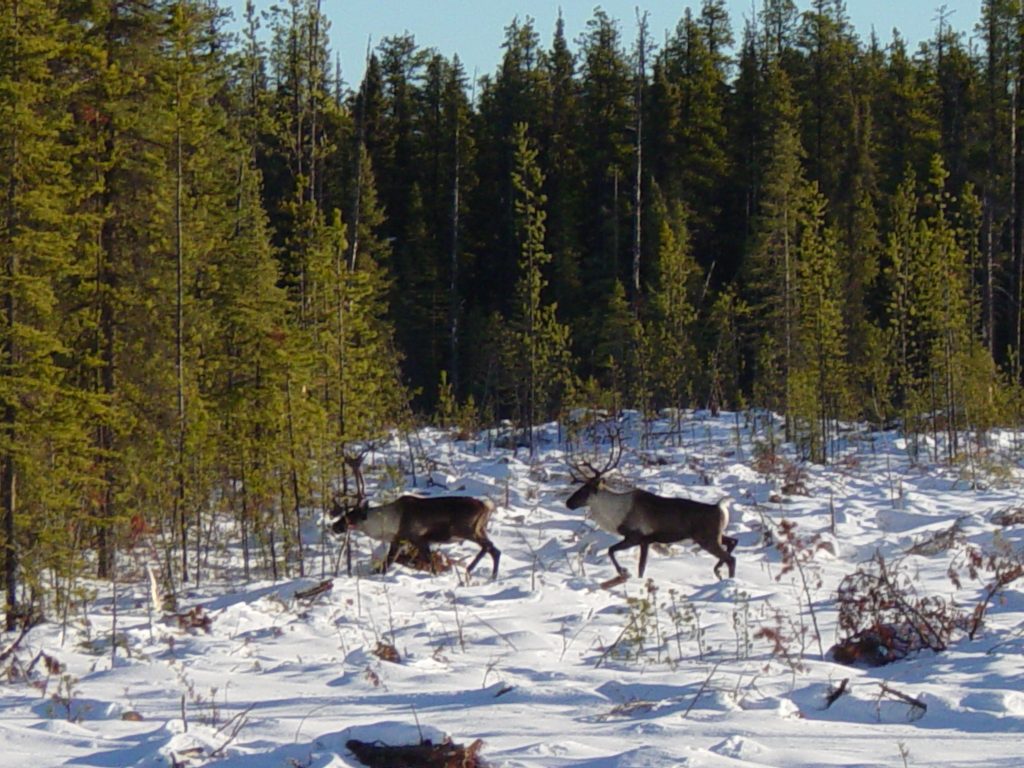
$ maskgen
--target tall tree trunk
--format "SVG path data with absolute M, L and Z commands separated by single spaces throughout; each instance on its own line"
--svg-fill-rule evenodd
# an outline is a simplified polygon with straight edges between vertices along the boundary
M 296 525 L 295 534 L 296 546 L 298 554 L 299 576 L 305 576 L 301 525 L 301 497 L 297 467 L 297 460 L 294 427 L 294 413 L 290 378 L 286 381 L 287 417 L 287 424 L 289 443 L 289 455 L 291 464 L 289 475 L 293 504 L 293 511 Z M 288 551 L 286 547 L 285 554 L 287 560 Z M 284 494 L 282 494 L 282 503 L 284 500 Z
M 98 388 L 101 395 L 106 401 L 112 401 L 116 392 L 116 354 L 117 334 L 114 302 L 119 286 L 114 265 L 117 261 L 117 242 L 116 225 L 109 212 L 114 208 L 114 174 L 110 168 L 116 145 L 115 129 L 112 124 L 105 129 L 104 144 L 102 155 L 106 170 L 102 183 L 103 192 L 99 202 L 99 213 L 104 217 L 98 235 L 96 273 L 96 312 L 98 320 L 96 351 L 100 362 Z M 97 576 L 102 579 L 108 578 L 113 564 L 113 521 L 115 514 L 115 487 L 117 476 L 114 454 L 115 438 L 112 426 L 105 421 L 97 426 L 95 439 L 102 479 L 97 501 Z
M 452 390 L 458 398 L 460 387 L 458 346 L 459 342 L 459 318 L 460 298 L 458 290 L 459 268 L 460 189 L 461 171 L 459 145 L 460 135 L 459 118 L 456 108 L 453 145 L 453 178 L 451 208 L 451 240 L 449 290 L 449 362 Z
M 184 288 L 183 197 L 183 165 L 180 114 L 175 131 L 175 193 L 174 204 L 175 238 L 176 289 L 175 300 L 175 352 L 177 427 L 177 453 L 175 507 L 174 515 L 179 524 L 181 551 L 182 581 L 188 581 L 188 523 L 186 511 L 185 471 L 187 426 L 186 417 L 184 356 Z M 180 110 L 181 96 L 180 76 L 176 85 L 176 103 Z M 196 571 L 196 583 L 199 581 L 199 557 L 197 548 Z M 197 531 L 202 527 L 197 523 Z
M 641 283 L 642 208 L 643 138 L 643 98 L 646 73 L 646 42 L 648 14 L 637 11 L 638 21 L 637 64 L 635 102 L 635 150 L 634 207 L 634 225 L 632 249 L 632 286 L 634 315 L 638 317 L 640 310 Z
M 17 621 L 17 584 L 18 554 L 15 538 L 15 520 L 17 512 L 17 471 L 13 448 L 17 441 L 17 410 L 13 400 L 9 400 L 4 408 L 2 429 L 6 445 L 0 472 L 0 502 L 3 508 L 5 607 L 7 632 L 15 629 Z M 5 244 L 6 262 L 4 272 L 7 286 L 4 297 L 4 315 L 5 337 L 0 348 L 0 359 L 5 370 L 16 372 L 17 352 L 15 341 L 17 310 L 15 284 L 18 274 L 18 253 L 9 240 Z M 17 227 L 17 174 L 12 171 L 17 167 L 19 146 L 17 133 L 13 136 L 7 161 L 11 170 L 9 179 L 2 232 L 12 235 Z M 16 33 L 18 19 L 18 5 L 16 1 L 11 14 Z M 12 57 L 16 74 L 18 51 Z
M 1022 299 L 1024 295 L 1024 255 L 1021 242 L 1024 219 L 1020 197 L 1023 183 L 1019 123 L 1021 102 L 1020 90 L 1024 85 L 1024 46 L 1020 45 L 1024 32 L 1024 0 L 1018 0 L 1016 33 L 1018 48 L 1011 99 L 1010 120 L 1010 137 L 1011 215 L 1010 250 L 1013 271 L 1012 342 L 1015 353 L 1017 369 L 1014 373 L 1017 381 L 1021 382 L 1024 347 L 1022 336 L 1022 324 L 1024 320 L 1022 313 Z

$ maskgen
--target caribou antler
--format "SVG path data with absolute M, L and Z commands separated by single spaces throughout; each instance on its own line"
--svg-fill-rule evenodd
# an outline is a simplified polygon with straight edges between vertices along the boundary
M 567 461 L 572 479 L 577 482 L 586 482 L 595 480 L 600 478 L 612 470 L 618 467 L 623 455 L 623 443 L 620 426 L 613 427 L 609 426 L 606 430 L 610 445 L 609 454 L 600 468 L 590 461 L 584 459 Z
M 365 482 L 362 469 L 363 461 L 368 454 L 376 449 L 376 444 L 372 441 L 359 444 L 353 444 L 344 448 L 342 456 L 345 466 L 352 471 L 356 487 L 355 496 L 357 503 L 366 499 Z M 343 477 L 343 486 L 345 494 L 348 495 L 348 478 L 346 473 Z

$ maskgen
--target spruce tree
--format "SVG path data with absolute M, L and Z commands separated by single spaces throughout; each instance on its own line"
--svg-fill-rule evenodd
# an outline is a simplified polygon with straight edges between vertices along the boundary
M 570 334 L 567 326 L 558 320 L 556 305 L 545 300 L 544 293 L 547 283 L 544 273 L 552 259 L 545 249 L 545 197 L 543 193 L 543 176 L 537 164 L 538 151 L 531 145 L 526 124 L 518 123 L 514 128 L 515 162 L 512 181 L 517 239 L 520 251 L 519 277 L 515 288 L 516 306 L 509 322 L 503 357 L 507 386 L 520 406 L 520 421 L 529 427 L 531 453 L 536 449 L 533 428 L 544 418 L 556 414 L 572 393 L 573 381 Z
M 787 436 L 791 426 L 788 411 L 795 339 L 795 326 L 797 249 L 802 229 L 806 224 L 808 187 L 801 164 L 804 154 L 797 131 L 798 122 L 788 78 L 780 67 L 773 65 L 768 79 L 775 107 L 770 130 L 772 138 L 765 171 L 758 215 L 755 221 L 753 239 L 745 267 L 746 288 L 753 310 L 749 335 L 755 346 L 752 357 L 755 396 L 767 407 L 776 408 L 787 415 Z
M 560 13 L 550 51 L 546 59 L 546 73 L 549 86 L 545 121 L 536 127 L 539 134 L 539 161 L 545 170 L 545 191 L 548 215 L 546 220 L 547 246 L 553 260 L 551 281 L 552 295 L 566 319 L 571 322 L 583 315 L 581 288 L 582 283 L 580 234 L 576 226 L 580 213 L 581 162 L 576 131 L 579 119 L 579 83 L 575 77 L 576 61 L 565 37 L 564 20 Z
M 175 183 L 169 162 L 174 122 L 165 88 L 166 16 L 150 3 L 128 2 L 67 7 L 79 36 L 75 60 L 80 87 L 74 93 L 73 110 L 84 117 L 73 124 L 73 171 L 83 221 L 76 256 L 80 279 L 70 285 L 68 300 L 90 308 L 81 317 L 73 364 L 82 388 L 108 405 L 92 422 L 97 459 L 90 521 L 99 577 L 111 576 L 120 535 L 132 517 L 158 531 L 181 531 L 180 520 L 172 521 L 176 445 L 175 278 L 173 207 Z M 174 540 L 169 536 L 163 540 L 169 568 Z
M 634 79 L 622 48 L 620 26 L 601 9 L 597 9 L 581 39 L 579 148 L 583 169 L 581 181 L 582 213 L 579 223 L 584 267 L 590 287 L 589 292 L 590 307 L 600 307 L 616 300 L 614 292 L 631 282 L 630 239 L 634 231 L 632 215 L 634 167 Z M 600 342 L 598 325 L 593 319 L 588 324 L 580 324 L 576 336 L 581 350 L 594 350 Z M 595 361 L 603 366 L 604 356 Z
M 805 444 L 810 460 L 825 463 L 830 457 L 831 438 L 837 434 L 840 420 L 849 415 L 850 368 L 847 362 L 846 329 L 843 319 L 843 277 L 839 262 L 836 232 L 825 221 L 826 204 L 824 196 L 814 190 L 806 199 L 805 221 L 796 250 L 796 266 L 794 280 L 796 311 L 794 352 L 789 375 L 793 380 L 789 409 L 794 419 L 797 439 Z
M 701 284 L 699 267 L 691 254 L 687 219 L 682 202 L 675 201 L 669 211 L 660 198 L 655 207 L 660 223 L 658 241 L 656 281 L 651 291 L 651 315 L 645 335 L 649 343 L 648 365 L 655 403 L 680 408 L 687 405 L 698 376 L 698 359 L 695 341 L 695 325 L 697 318 L 696 297 Z M 705 389 L 704 397 L 710 400 L 710 395 Z
M 71 84 L 59 63 L 70 45 L 70 30 L 51 3 L 30 1 L 5 4 L 0 12 L 0 281 L 0 541 L 1 579 L 6 631 L 37 617 L 46 606 L 32 603 L 41 597 L 44 576 L 48 571 L 59 584 L 70 577 L 78 561 L 69 529 L 78 497 L 88 485 L 87 469 L 92 457 L 87 438 L 86 419 L 98 406 L 88 398 L 79 398 L 60 363 L 67 355 L 58 295 L 73 273 L 73 247 L 76 230 L 66 135 L 69 124 L 67 90 Z

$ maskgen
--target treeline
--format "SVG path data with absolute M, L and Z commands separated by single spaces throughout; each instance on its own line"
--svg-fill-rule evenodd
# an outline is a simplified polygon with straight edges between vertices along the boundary
M 157 565 L 165 590 L 202 579 L 223 542 L 242 541 L 246 574 L 302 573 L 302 522 L 342 484 L 357 446 L 428 419 L 469 428 L 506 417 L 523 426 L 560 416 L 570 407 L 768 407 L 786 415 L 788 434 L 812 460 L 828 460 L 831 437 L 846 418 L 902 424 L 909 437 L 944 430 L 952 459 L 962 432 L 1016 418 L 1020 391 L 1024 273 L 1024 151 L 1018 94 L 1024 81 L 1024 15 L 1010 0 L 986 0 L 971 39 L 939 17 L 934 38 L 911 51 L 901 37 L 860 39 L 838 0 L 816 0 L 803 12 L 787 0 L 768 0 L 736 37 L 723 0 L 704 0 L 662 38 L 641 15 L 627 26 L 598 10 L 572 43 L 560 20 L 552 40 L 542 42 L 529 18 L 510 21 L 498 70 L 472 82 L 459 61 L 418 47 L 411 35 L 387 37 L 369 53 L 363 80 L 350 89 L 329 48 L 329 25 L 317 0 L 293 0 L 259 14 L 250 3 L 239 35 L 228 35 L 226 13 L 210 0 L 0 0 L 0 538 L 7 627 L 42 608 L 66 610 L 86 572 L 114 578 L 124 562 Z

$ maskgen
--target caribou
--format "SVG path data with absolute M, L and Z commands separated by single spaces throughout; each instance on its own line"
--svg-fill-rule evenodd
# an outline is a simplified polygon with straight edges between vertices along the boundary
M 722 565 L 727 565 L 730 579 L 735 576 L 735 559 L 731 553 L 738 543 L 735 538 L 723 534 L 729 519 L 729 501 L 726 497 L 715 505 L 685 498 L 664 497 L 641 489 L 614 491 L 607 486 L 604 476 L 617 465 L 621 455 L 621 445 L 615 445 L 609 460 L 599 469 L 588 462 L 569 464 L 573 479 L 583 484 L 566 500 L 567 507 L 572 510 L 589 506 L 590 516 L 602 530 L 624 537 L 608 549 L 608 554 L 618 573 L 618 578 L 606 582 L 604 586 L 625 582 L 629 575 L 614 556 L 617 552 L 636 546 L 640 547 L 638 574 L 642 578 L 645 571 L 649 546 L 653 543 L 668 544 L 690 539 L 707 552 L 719 558 L 713 570 L 719 579 Z
M 391 543 L 387 555 L 380 568 L 380 573 L 385 573 L 398 556 L 404 543 L 412 545 L 430 562 L 430 545 L 458 540 L 472 541 L 480 546 L 481 550 L 467 567 L 467 573 L 471 572 L 485 554 L 490 554 L 493 564 L 491 579 L 496 578 L 501 553 L 487 536 L 486 525 L 496 505 L 489 499 L 481 499 L 465 496 L 447 496 L 427 497 L 404 495 L 387 504 L 371 508 L 365 498 L 356 506 L 347 509 L 335 501 L 332 514 L 336 518 L 331 528 L 335 533 L 344 534 L 350 529 L 359 531 L 373 539 Z

